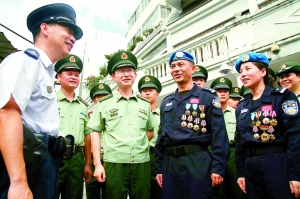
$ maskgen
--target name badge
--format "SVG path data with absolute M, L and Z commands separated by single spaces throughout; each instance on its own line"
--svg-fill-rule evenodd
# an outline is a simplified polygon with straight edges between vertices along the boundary
M 167 102 L 166 106 L 171 106 L 172 104 L 172 102 L 168 103 Z
M 241 109 L 241 114 L 247 112 L 249 110 L 247 109 L 243 109 L 242 111 Z

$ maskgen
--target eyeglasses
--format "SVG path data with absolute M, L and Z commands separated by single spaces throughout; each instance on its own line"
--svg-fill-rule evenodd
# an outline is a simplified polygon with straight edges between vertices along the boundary
M 134 69 L 119 69 L 115 71 L 115 74 L 124 75 L 127 73 L 127 74 L 132 75 L 136 72 L 135 71 Z

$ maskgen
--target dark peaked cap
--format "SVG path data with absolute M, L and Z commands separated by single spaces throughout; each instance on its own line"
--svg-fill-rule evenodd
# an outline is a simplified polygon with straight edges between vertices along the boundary
M 51 4 L 40 7 L 30 13 L 27 18 L 27 26 L 34 36 L 38 33 L 40 24 L 44 23 L 48 23 L 61 24 L 68 27 L 74 31 L 74 36 L 76 40 L 78 40 L 82 37 L 83 33 L 82 29 L 76 25 L 76 14 L 74 9 L 70 6 L 66 4 L 60 3 L 54 3 L 56 4 Z

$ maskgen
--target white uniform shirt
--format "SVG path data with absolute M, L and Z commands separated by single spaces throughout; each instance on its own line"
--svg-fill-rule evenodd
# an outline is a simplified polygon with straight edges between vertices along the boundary
M 57 136 L 59 131 L 59 119 L 56 94 L 54 88 L 54 80 L 55 74 L 54 67 L 50 59 L 43 51 L 35 47 L 34 48 L 40 55 L 37 60 L 24 53 L 24 51 L 14 53 L 10 55 L 5 59 L 4 59 L 0 65 L 0 109 L 9 101 L 11 93 L 22 112 L 21 116 L 23 124 L 32 131 L 37 133 L 41 133 L 53 136 Z

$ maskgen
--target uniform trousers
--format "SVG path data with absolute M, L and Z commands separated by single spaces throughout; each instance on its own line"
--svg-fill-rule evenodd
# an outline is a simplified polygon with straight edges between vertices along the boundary
M 161 197 L 161 189 L 157 183 L 156 178 L 157 172 L 157 168 L 155 162 L 154 155 L 154 151 L 152 151 L 151 153 L 150 151 L 150 155 L 151 171 L 151 199 L 160 199 Z
M 150 161 L 143 163 L 136 163 L 132 164 L 126 163 L 116 163 L 104 162 L 104 166 L 106 175 L 105 192 L 105 197 L 108 199 L 127 199 L 128 192 L 130 199 L 150 199 L 150 178 L 151 174 Z
M 91 181 L 86 183 L 85 185 L 86 189 L 86 195 L 87 199 L 105 199 L 105 182 L 101 183 L 96 180 L 95 177 L 92 176 L 92 180 Z M 94 172 L 95 168 L 93 162 L 92 165 L 92 175 Z M 101 163 L 103 164 L 103 162 L 101 159 Z
M 65 160 L 63 161 L 64 165 L 59 169 L 59 177 L 58 190 L 57 199 L 59 198 L 59 194 L 61 195 L 61 199 L 82 199 L 83 197 L 83 186 L 84 168 L 85 164 L 84 159 L 84 155 L 82 152 L 78 152 L 72 155 L 74 156 L 69 160 Z
M 229 156 L 227 162 L 226 172 L 224 177 L 225 191 L 226 199 L 245 199 L 246 197 L 245 195 L 237 183 L 237 172 L 235 158 L 235 148 L 233 147 L 234 148 L 230 148 L 230 151 Z
M 245 173 L 246 183 L 247 199 L 280 199 L 295 198 L 291 193 L 289 184 L 288 171 L 288 159 L 286 153 L 275 153 L 271 152 L 268 154 L 252 156 L 247 156 L 245 162 Z
M 211 158 L 208 151 L 201 151 L 186 155 L 175 157 L 177 156 L 165 156 L 165 158 L 162 167 L 163 182 L 162 187 L 162 198 L 165 199 L 207 199 L 216 198 L 216 194 L 214 189 L 212 187 L 212 183 L 210 175 L 211 164 Z
M 55 198 L 58 182 L 58 171 L 59 169 L 60 161 L 59 157 L 57 153 L 47 152 L 44 158 L 41 168 L 38 172 L 38 174 L 36 178 L 34 186 L 31 191 L 32 191 L 34 199 L 51 199 Z M 2 199 L 6 199 L 10 183 L 9 177 L 6 169 L 2 155 L 1 154 L 0 163 L 0 198 Z M 44 142 L 47 147 L 48 145 L 48 136 L 43 136 L 43 142 Z M 32 176 L 27 176 L 28 179 Z

